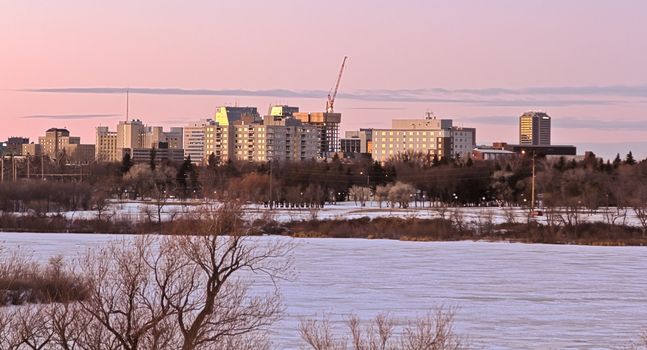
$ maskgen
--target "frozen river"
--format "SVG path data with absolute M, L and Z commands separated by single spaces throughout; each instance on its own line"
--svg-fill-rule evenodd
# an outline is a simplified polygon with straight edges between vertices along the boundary
M 287 309 L 287 316 L 274 327 L 274 341 L 279 349 L 296 349 L 300 345 L 297 330 L 299 319 L 327 313 L 334 320 L 342 320 L 342 316 L 353 312 L 363 318 L 370 318 L 381 312 L 388 312 L 397 317 L 413 317 L 436 305 L 458 306 L 457 330 L 468 337 L 475 348 L 512 349 L 576 349 L 617 348 L 636 338 L 641 328 L 647 327 L 647 248 L 633 247 L 598 247 L 470 242 L 452 242 L 434 243 L 344 239 L 298 239 L 294 253 L 296 280 L 280 284 Z M 58 234 L 24 234 L 0 233 L 0 241 L 7 247 L 20 246 L 42 258 L 55 254 L 73 254 L 89 247 L 103 244 L 115 236 L 105 235 Z

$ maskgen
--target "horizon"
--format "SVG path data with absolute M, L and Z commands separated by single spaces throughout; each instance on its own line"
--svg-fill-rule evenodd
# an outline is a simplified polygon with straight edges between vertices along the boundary
M 647 104 L 647 44 L 635 34 L 647 31 L 647 4 L 639 1 L 595 2 L 496 1 L 478 5 L 471 2 L 410 1 L 407 6 L 378 1 L 367 11 L 362 1 L 349 4 L 337 0 L 323 4 L 269 4 L 254 0 L 248 4 L 181 3 L 144 1 L 134 4 L 122 0 L 96 6 L 76 0 L 64 0 L 54 4 L 41 1 L 0 4 L 0 42 L 6 54 L 0 60 L 4 71 L 0 86 L 1 141 L 11 136 L 24 136 L 35 142 L 49 127 L 66 127 L 84 143 L 94 143 L 94 127 L 101 125 L 113 128 L 125 116 L 125 95 L 109 89 L 130 89 L 130 115 L 150 125 L 181 126 L 198 119 L 212 117 L 217 105 L 255 105 L 262 114 L 269 104 L 286 104 L 300 107 L 301 111 L 324 111 L 327 92 L 334 84 L 343 56 L 349 57 L 335 106 L 342 115 L 341 131 L 386 127 L 396 118 L 423 118 L 428 110 L 459 125 L 477 128 L 477 144 L 490 144 L 495 141 L 518 143 L 517 117 L 529 110 L 546 111 L 553 119 L 552 143 L 577 145 L 579 155 L 588 149 L 607 159 L 632 151 L 638 160 L 647 157 L 647 131 L 645 111 Z

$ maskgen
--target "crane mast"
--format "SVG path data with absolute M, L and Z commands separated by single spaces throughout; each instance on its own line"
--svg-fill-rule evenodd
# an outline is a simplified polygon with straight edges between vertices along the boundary
M 337 79 L 334 89 L 330 93 L 329 91 L 326 107 L 326 112 L 331 113 L 335 112 L 334 111 L 334 103 L 338 90 L 340 82 L 345 66 L 346 61 L 348 56 L 344 56 L 343 60 Z

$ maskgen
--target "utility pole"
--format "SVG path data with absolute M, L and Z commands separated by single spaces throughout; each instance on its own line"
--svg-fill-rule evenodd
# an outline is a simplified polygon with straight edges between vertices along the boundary
M 4 184 L 4 155 L 0 155 L 1 164 L 0 167 L 0 183 Z
M 27 179 L 31 178 L 30 177 L 30 159 L 31 161 L 30 155 L 31 154 L 27 153 Z
M 44 180 L 44 158 L 42 150 L 41 151 L 41 180 Z

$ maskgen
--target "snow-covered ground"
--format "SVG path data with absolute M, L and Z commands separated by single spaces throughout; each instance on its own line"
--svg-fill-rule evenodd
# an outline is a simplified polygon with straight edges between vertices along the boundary
M 647 249 L 640 247 L 604 247 L 473 242 L 407 242 L 387 240 L 345 239 L 295 239 L 294 262 L 296 277 L 293 281 L 279 281 L 286 308 L 286 317 L 272 328 L 276 349 L 298 349 L 300 344 L 297 329 L 300 318 L 327 315 L 340 326 L 347 314 L 354 313 L 366 320 L 385 311 L 400 319 L 413 317 L 436 305 L 458 306 L 457 331 L 469 337 L 476 348 L 499 349 L 586 349 L 619 348 L 638 336 L 641 327 L 647 327 L 647 273 Z M 63 254 L 70 257 L 89 248 L 102 245 L 116 237 L 112 235 L 7 233 L 0 233 L 0 241 L 7 248 L 21 247 L 43 260 L 54 254 Z M 256 288 L 268 288 L 271 282 L 260 279 Z M 284 237 L 261 237 L 258 239 L 291 239 Z M 117 238 L 129 239 L 128 235 Z
M 428 202 L 423 206 L 419 203 L 412 203 L 408 209 L 392 208 L 383 203 L 381 208 L 377 202 L 367 202 L 365 206 L 351 201 L 333 204 L 326 204 L 324 208 L 316 210 L 312 210 L 308 208 L 276 208 L 270 209 L 262 205 L 248 204 L 244 206 L 246 216 L 250 219 L 265 217 L 282 222 L 314 218 L 323 219 L 352 219 L 364 217 L 374 218 L 381 217 L 396 217 L 439 218 L 442 214 L 448 219 L 453 212 L 458 212 L 464 221 L 469 224 L 476 225 L 490 221 L 495 224 L 506 222 L 509 217 L 514 217 L 517 222 L 524 222 L 528 216 L 528 208 L 516 207 L 505 208 L 501 207 L 446 207 L 443 214 L 437 207 L 430 208 Z M 146 221 L 148 214 L 156 221 L 158 207 L 153 202 L 137 201 L 112 203 L 103 213 L 103 217 L 110 216 L 116 219 L 124 219 L 134 221 Z M 162 206 L 162 219 L 166 221 L 206 208 L 219 205 L 216 203 L 206 204 L 200 201 L 173 202 L 169 201 Z M 615 212 L 617 208 L 600 208 L 594 212 L 584 209 L 579 212 L 579 220 L 583 222 L 606 222 L 605 213 Z M 62 213 L 70 219 L 88 219 L 97 217 L 97 211 L 78 211 Z M 627 209 L 624 223 L 633 226 L 641 225 L 632 209 Z M 539 216 L 533 219 L 542 224 L 546 224 L 546 216 Z M 615 220 L 615 224 L 623 224 L 622 218 Z

